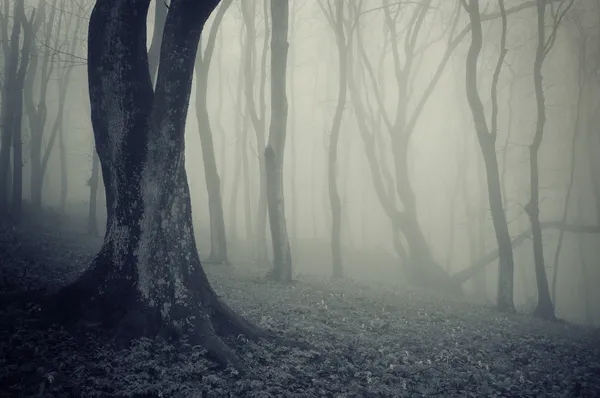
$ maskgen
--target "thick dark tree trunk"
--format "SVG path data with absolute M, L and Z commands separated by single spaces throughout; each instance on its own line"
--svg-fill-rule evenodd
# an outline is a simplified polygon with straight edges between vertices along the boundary
M 208 80 L 209 69 L 215 44 L 216 36 L 224 14 L 231 4 L 233 0 L 224 0 L 216 14 L 208 36 L 207 47 L 203 55 L 200 47 L 196 62 L 196 113 L 202 150 L 206 183 L 208 195 L 209 214 L 211 238 L 211 251 L 207 262 L 221 264 L 228 264 L 227 246 L 221 189 L 221 181 L 218 173 L 214 147 L 213 135 L 209 118 L 207 104 Z
M 49 306 L 68 320 L 80 318 L 95 320 L 116 328 L 122 337 L 130 338 L 145 335 L 187 336 L 193 344 L 201 344 L 222 363 L 230 362 L 240 367 L 241 363 L 218 336 L 246 334 L 250 339 L 268 335 L 234 313 L 218 299 L 206 277 L 199 259 L 194 237 L 189 190 L 184 164 L 184 133 L 195 58 L 202 27 L 219 1 L 171 0 L 165 25 L 155 92 L 153 93 L 146 49 L 146 19 L 150 0 L 132 2 L 128 0 L 98 0 L 90 18 L 88 40 L 88 73 L 93 129 L 107 194 L 108 225 L 102 248 L 87 271 L 75 282 L 57 293 Z
M 273 250 L 273 267 L 271 277 L 280 282 L 287 283 L 292 282 L 292 264 L 285 212 L 284 199 L 283 168 L 288 110 L 286 90 L 286 71 L 288 56 L 288 23 L 289 5 L 288 0 L 270 0 L 272 17 L 271 58 L 271 122 L 269 134 L 269 143 L 265 150 L 266 184 L 268 210 Z

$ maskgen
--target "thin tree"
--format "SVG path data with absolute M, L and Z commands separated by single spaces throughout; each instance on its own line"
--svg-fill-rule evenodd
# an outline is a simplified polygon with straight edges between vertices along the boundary
M 203 157 L 206 184 L 208 195 L 208 200 L 211 238 L 211 250 L 207 262 L 219 264 L 228 264 L 227 243 L 223 207 L 221 181 L 219 176 L 215 154 L 213 135 L 207 106 L 208 84 L 209 71 L 216 41 L 216 36 L 225 13 L 232 3 L 232 0 L 223 0 L 216 14 L 208 35 L 206 48 L 203 53 L 199 48 L 196 61 L 196 114 Z
M 530 199 L 524 208 L 531 222 L 535 271 L 538 294 L 538 301 L 534 314 L 545 319 L 554 319 L 554 306 L 550 296 L 543 250 L 543 240 L 539 214 L 539 176 L 538 153 L 543 139 L 546 116 L 545 100 L 543 84 L 542 69 L 544 61 L 554 44 L 560 24 L 565 15 L 574 3 L 575 0 L 561 1 L 555 12 L 553 4 L 552 11 L 553 24 L 550 34 L 546 38 L 546 12 L 547 2 L 543 0 L 537 0 L 537 42 L 536 53 L 533 70 L 533 75 L 537 113 L 537 118 L 535 134 L 529 149 L 530 161 Z
M 586 78 L 585 74 L 586 70 L 586 47 L 587 37 L 581 29 L 579 35 L 576 39 L 574 45 L 576 52 L 578 64 L 577 73 L 577 98 L 575 108 L 575 119 L 573 129 L 573 134 L 571 140 L 571 145 L 569 171 L 569 177 L 562 211 L 561 222 L 566 223 L 568 219 L 569 208 L 575 180 L 577 157 L 577 142 L 581 129 L 581 120 L 584 104 L 583 104 L 585 88 Z M 562 246 L 564 239 L 564 231 L 560 229 L 554 256 L 551 293 L 554 306 L 556 307 L 557 284 L 559 273 L 560 257 Z
M 256 252 L 255 261 L 259 264 L 266 264 L 268 260 L 266 237 L 267 213 L 266 184 L 266 173 L 264 156 L 266 127 L 266 109 L 265 90 L 267 73 L 266 72 L 266 65 L 270 32 L 269 25 L 268 0 L 263 0 L 264 32 L 262 52 L 260 62 L 260 70 L 258 102 L 258 108 L 255 99 L 255 75 L 254 68 L 257 56 L 256 49 L 256 42 L 257 36 L 255 24 L 255 10 L 256 0 L 241 1 L 241 7 L 244 23 L 246 27 L 246 42 L 244 48 L 244 58 L 246 63 L 244 81 L 245 87 L 244 91 L 247 103 L 247 110 L 255 132 L 257 152 L 259 167 L 259 191 L 258 208 L 255 229 L 255 248 Z
M 471 24 L 471 43 L 466 61 L 466 91 L 485 165 L 487 181 L 489 202 L 499 250 L 498 285 L 496 306 L 502 311 L 515 312 L 513 297 L 514 283 L 514 260 L 510 236 L 502 199 L 500 176 L 496 151 L 497 123 L 498 117 L 497 86 L 504 58 L 507 52 L 506 47 L 507 18 L 503 0 L 498 0 L 502 16 L 502 26 L 500 55 L 493 75 L 491 99 L 492 105 L 491 125 L 489 128 L 486 120 L 484 108 L 477 87 L 477 63 L 482 46 L 483 38 L 478 0 L 470 0 L 468 8 Z
M 273 251 L 273 268 L 270 276 L 279 282 L 288 283 L 292 282 L 292 262 L 285 213 L 283 168 L 287 126 L 288 106 L 286 91 L 286 72 L 288 56 L 288 30 L 289 8 L 288 0 L 270 0 L 272 28 L 271 43 L 271 121 L 268 142 L 265 152 L 266 182 L 267 200 Z
M 328 154 L 328 189 L 331 214 L 331 229 L 332 277 L 337 278 L 343 277 L 343 262 L 341 250 L 342 209 L 338 186 L 338 146 L 342 120 L 346 105 L 347 91 L 347 50 L 348 44 L 344 30 L 344 1 L 336 1 L 334 13 L 331 2 L 324 3 L 320 0 L 318 3 L 334 34 L 338 54 L 338 97 L 329 137 Z

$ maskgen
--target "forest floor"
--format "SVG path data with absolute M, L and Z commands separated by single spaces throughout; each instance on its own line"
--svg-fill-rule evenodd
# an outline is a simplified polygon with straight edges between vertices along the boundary
M 260 325 L 287 337 L 309 342 L 315 348 L 308 351 L 274 345 L 267 342 L 252 343 L 239 339 L 233 344 L 250 371 L 242 377 L 232 369 L 220 369 L 207 359 L 202 348 L 190 347 L 186 352 L 159 341 L 144 339 L 134 342 L 129 349 L 117 349 L 100 332 L 92 330 L 68 331 L 61 328 L 38 330 L 29 326 L 33 308 L 11 306 L 0 309 L 0 397 L 23 396 L 56 397 L 64 396 L 205 397 L 302 397 L 325 396 L 338 397 L 507 396 L 600 397 L 600 335 L 597 330 L 560 323 L 550 323 L 520 315 L 507 316 L 465 300 L 437 296 L 411 289 L 360 283 L 349 280 L 329 281 L 301 277 L 291 286 L 281 286 L 264 281 L 261 273 L 250 271 L 244 266 L 205 266 L 213 287 L 232 308 Z M 59 233 L 5 230 L 0 232 L 0 292 L 62 285 L 74 279 L 86 267 L 99 245 L 99 241 L 71 233 Z

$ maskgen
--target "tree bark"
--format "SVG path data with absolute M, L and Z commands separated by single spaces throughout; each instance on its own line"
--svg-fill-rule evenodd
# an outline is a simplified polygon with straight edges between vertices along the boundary
M 285 212 L 283 173 L 288 107 L 286 91 L 286 71 L 288 55 L 288 27 L 289 5 L 288 0 L 270 0 L 271 6 L 272 24 L 271 47 L 271 121 L 268 144 L 265 150 L 266 184 L 268 209 L 273 250 L 273 268 L 270 276 L 280 282 L 289 284 L 292 280 L 292 263 Z
M 107 210 L 109 221 L 102 248 L 87 271 L 75 282 L 59 291 L 46 307 L 53 315 L 61 314 L 64 320 L 83 318 L 98 321 L 115 328 L 121 338 L 130 338 L 146 335 L 186 336 L 191 343 L 203 345 L 220 363 L 231 363 L 242 369 L 243 364 L 219 337 L 244 334 L 250 338 L 269 337 L 268 333 L 255 327 L 236 314 L 218 299 L 206 277 L 197 252 L 192 225 L 191 205 L 184 160 L 184 130 L 191 89 L 195 57 L 202 28 L 218 1 L 172 0 L 166 19 L 155 91 L 153 93 L 146 49 L 146 22 L 149 0 L 132 2 L 128 0 L 98 0 L 90 17 L 88 41 L 88 72 L 92 120 L 95 139 L 107 193 Z

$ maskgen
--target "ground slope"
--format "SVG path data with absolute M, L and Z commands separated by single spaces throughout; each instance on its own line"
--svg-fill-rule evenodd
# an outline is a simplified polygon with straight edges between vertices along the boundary
M 560 323 L 549 323 L 520 316 L 504 316 L 488 308 L 467 302 L 410 290 L 361 284 L 349 281 L 326 282 L 302 278 L 287 288 L 266 282 L 260 274 L 245 271 L 238 267 L 207 266 L 206 271 L 216 291 L 236 310 L 263 326 L 286 336 L 310 342 L 315 349 L 307 351 L 261 343 L 249 343 L 241 335 L 234 345 L 250 370 L 243 378 L 231 369 L 219 369 L 205 357 L 202 349 L 184 345 L 177 348 L 161 342 L 140 339 L 126 350 L 112 346 L 96 327 L 70 331 L 57 328 L 40 331 L 30 325 L 36 308 L 14 306 L 0 310 L 0 396 L 135 396 L 139 397 L 248 396 L 352 396 L 356 397 L 485 396 L 600 396 L 600 340 L 597 331 Z M 58 287 L 74 279 L 89 262 L 98 246 L 98 241 L 70 234 L 58 234 L 40 230 L 26 233 L 10 230 L 0 231 L 0 291 L 46 287 Z

